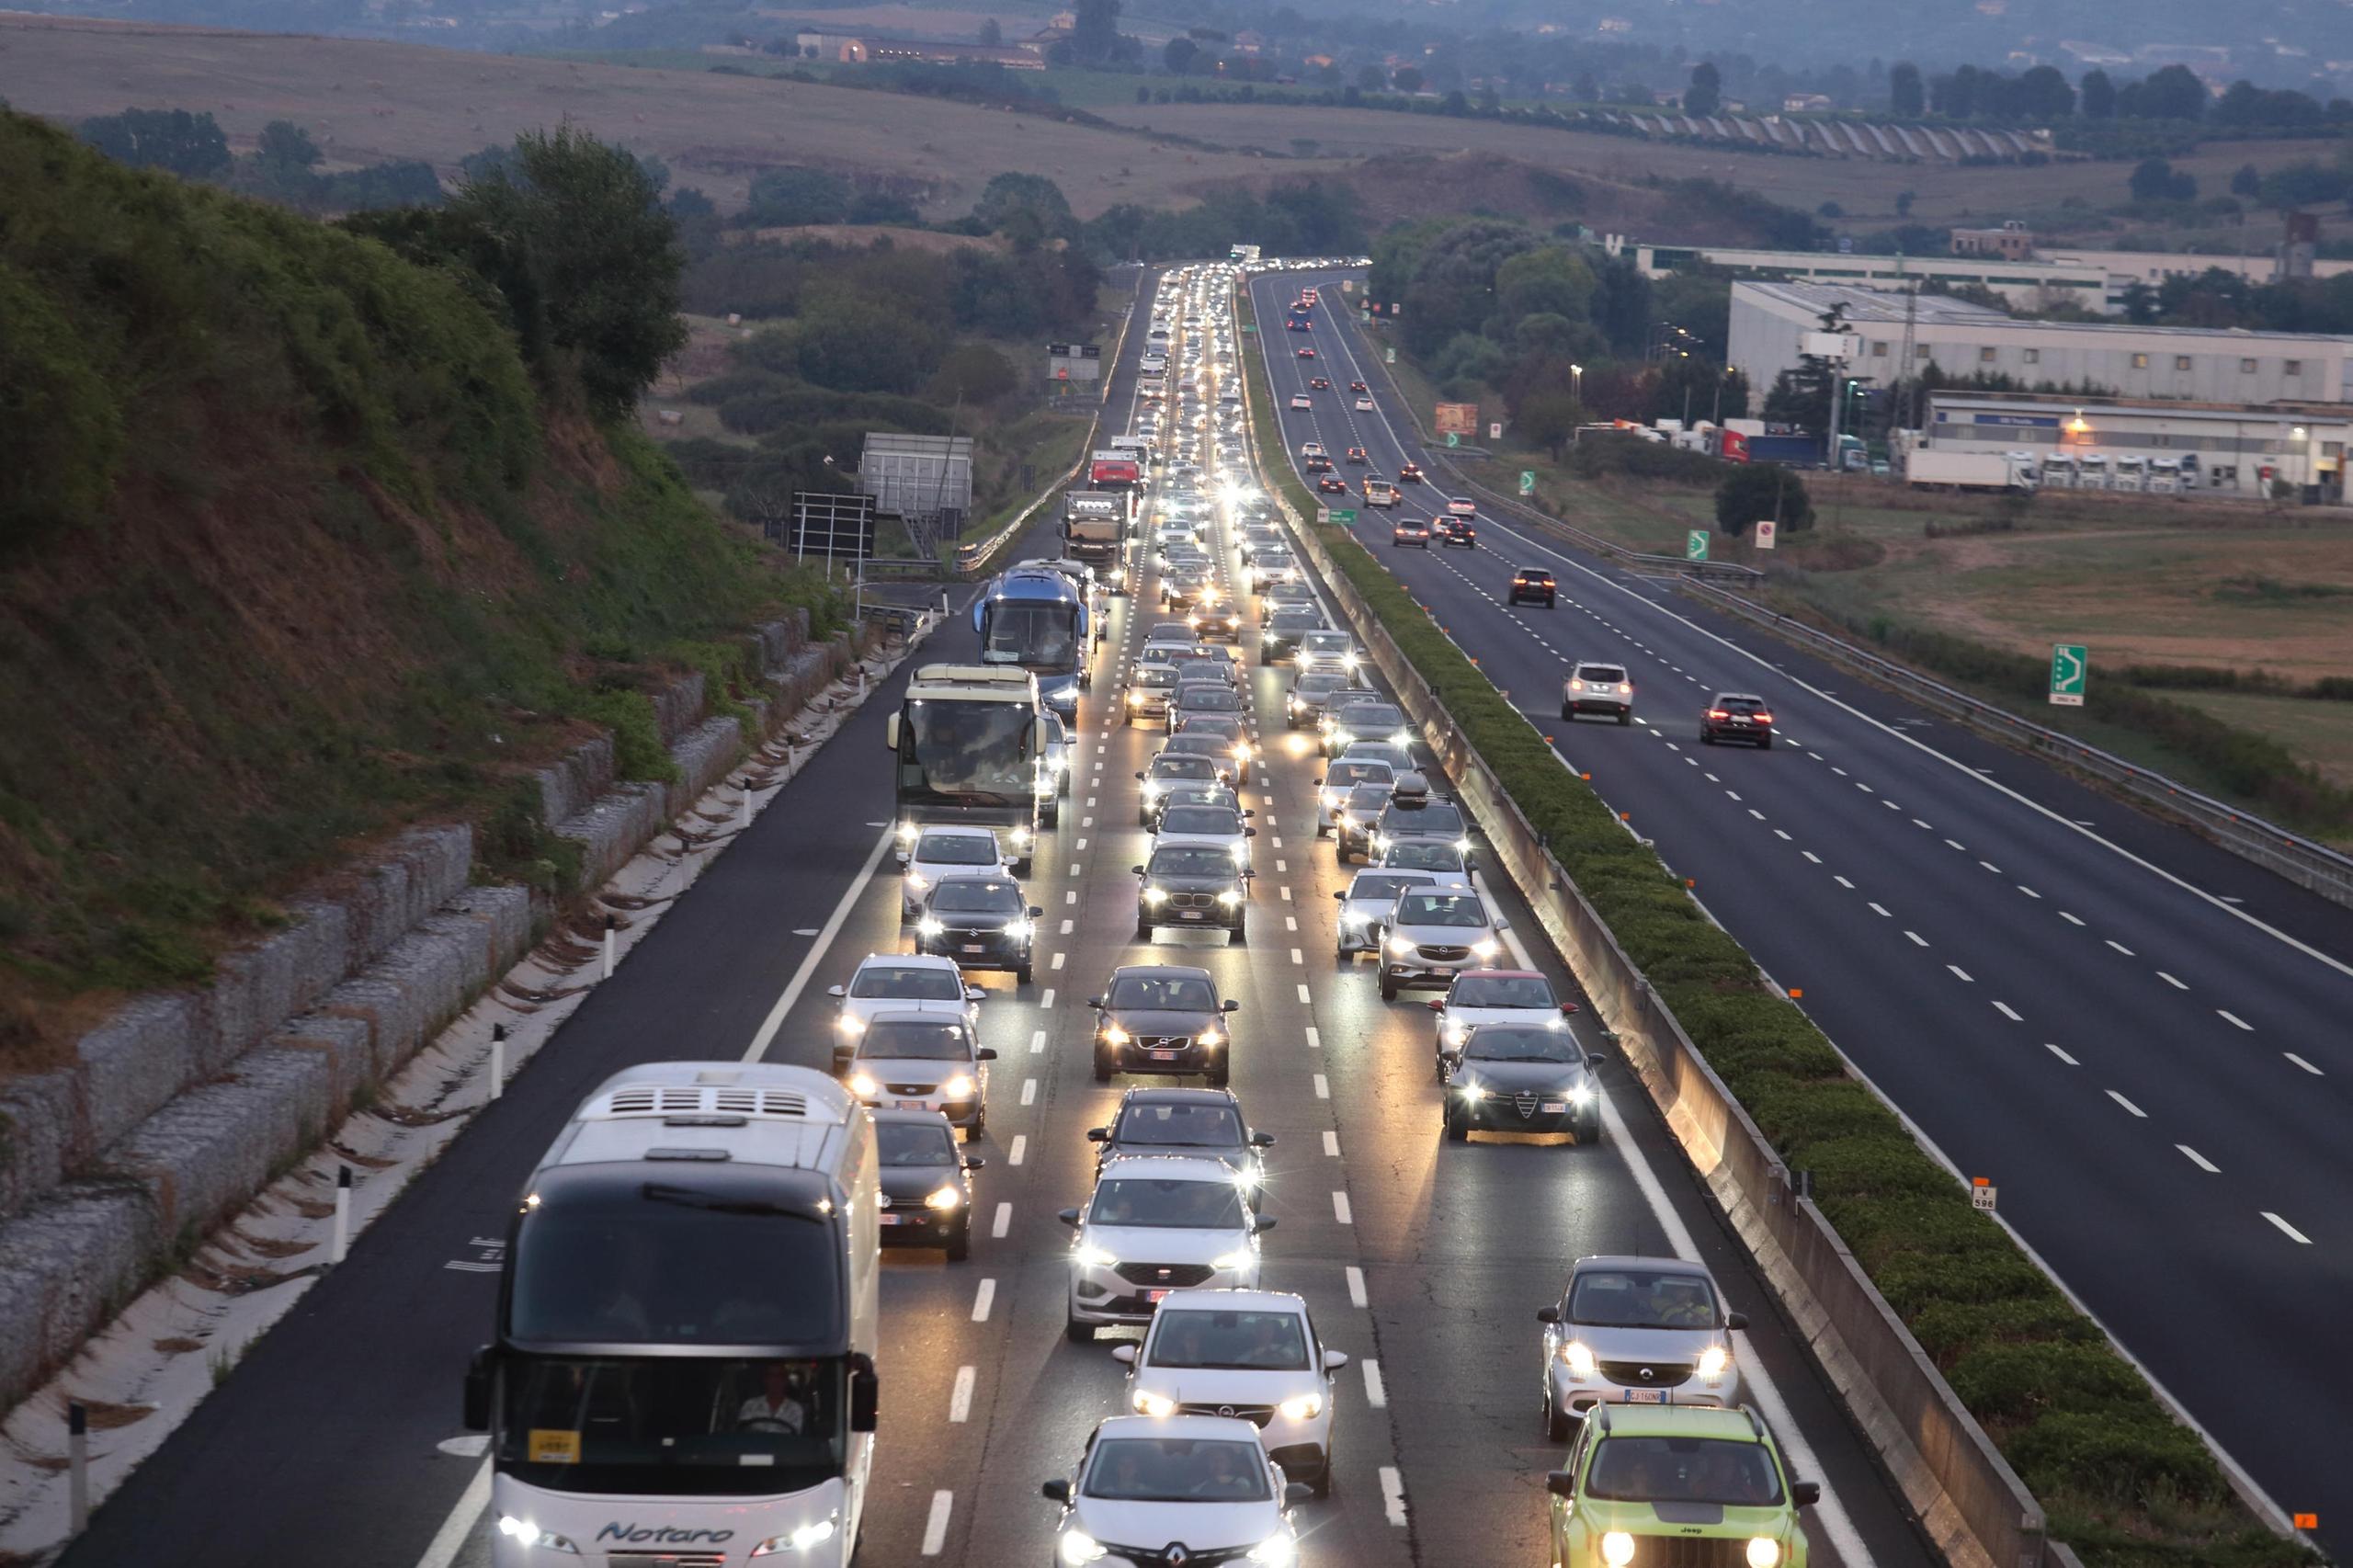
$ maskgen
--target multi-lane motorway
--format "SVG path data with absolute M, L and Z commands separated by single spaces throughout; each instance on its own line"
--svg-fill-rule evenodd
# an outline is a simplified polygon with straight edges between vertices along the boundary
M 1314 753 L 1289 745 L 1279 715 L 1289 669 L 1246 666 L 1267 762 L 1247 790 L 1260 828 L 1249 946 L 1171 933 L 1149 947 L 1133 940 L 1134 864 L 1145 857 L 1131 791 L 1159 732 L 1115 725 L 1119 672 L 1154 617 L 1149 596 L 1119 600 L 1074 745 L 1074 789 L 1029 879 L 1030 901 L 1046 908 L 1033 985 L 987 975 L 982 1037 L 997 1051 L 971 1260 L 951 1266 L 932 1251 L 886 1255 L 879 1469 L 862 1562 L 1045 1563 L 1055 1514 L 1038 1483 L 1066 1473 L 1096 1421 L 1118 1411 L 1121 1371 L 1104 1345 L 1072 1345 L 1063 1334 L 1070 1234 L 1055 1213 L 1085 1198 L 1093 1163 L 1085 1131 L 1104 1121 L 1120 1088 L 1092 1081 L 1086 999 L 1114 965 L 1150 958 L 1202 964 L 1243 1007 L 1233 1019 L 1233 1084 L 1254 1125 L 1273 1133 L 1266 1284 L 1304 1293 L 1326 1343 L 1351 1355 L 1337 1403 L 1335 1495 L 1302 1511 L 1311 1564 L 1454 1564 L 1545 1562 L 1543 1474 L 1562 1455 L 1540 1432 L 1536 1308 L 1556 1295 L 1571 1257 L 1590 1251 L 1677 1252 L 1703 1259 L 1752 1327 L 1736 1339 L 1751 1391 L 1802 1475 L 1824 1483 L 1806 1524 L 1824 1563 L 1927 1562 L 1909 1520 L 1726 1234 L 1637 1086 L 1608 1069 L 1609 1137 L 1599 1146 L 1441 1139 L 1428 1016 L 1412 994 L 1384 1006 L 1367 968 L 1336 960 L 1333 893 L 1347 881 L 1310 822 Z M 438 1568 L 488 1561 L 484 1460 L 459 1425 L 460 1374 L 491 1324 L 496 1276 L 479 1270 L 533 1164 L 582 1096 L 620 1065 L 658 1057 L 756 1058 L 824 1067 L 833 1029 L 826 990 L 869 951 L 905 950 L 889 848 L 882 726 L 909 672 L 904 667 L 759 816 L 490 1107 L 105 1506 L 68 1562 Z M 972 656 L 970 625 L 951 617 L 921 651 L 924 662 Z M 1486 893 L 1524 931 L 1536 927 L 1508 886 Z M 1223 585 L 1237 586 L 1230 530 L 1213 534 Z M 1575 994 L 1549 952 L 1516 953 Z M 1130 406 L 1132 351 L 1112 402 Z
M 2343 1466 L 2353 1369 L 2313 1348 L 2336 1337 L 2353 1256 L 2353 1168 L 2346 1132 L 2353 1053 L 2353 915 L 1750 630 L 1508 519 L 1483 515 L 1476 551 L 1391 549 L 1389 512 L 1360 509 L 1358 535 L 1679 873 L 1695 879 L 1703 903 L 1802 1003 L 1848 1056 L 1962 1171 L 1996 1183 L 2001 1212 L 2085 1303 L 2283 1508 L 2319 1513 L 2324 1541 L 2353 1542 L 2353 1486 Z M 1370 465 L 1339 471 L 1350 481 L 1429 460 L 1336 274 L 1281 273 L 1252 284 L 1286 446 L 1365 447 Z M 1624 662 L 1638 687 L 1634 727 L 1558 720 L 1562 678 L 1582 658 Z M 1726 689 L 1766 697 L 1784 743 L 1768 753 L 1699 744 L 1696 721 L 1709 696 Z M 1549 567 L 1561 584 L 1557 608 L 1504 604 L 1514 566 Z M 1301 286 L 1321 286 L 1312 335 L 1280 330 Z M 1406 487 L 1399 514 L 1428 517 L 1445 497 L 1433 484 Z M 1369 382 L 1376 411 L 1358 412 L 1349 381 Z

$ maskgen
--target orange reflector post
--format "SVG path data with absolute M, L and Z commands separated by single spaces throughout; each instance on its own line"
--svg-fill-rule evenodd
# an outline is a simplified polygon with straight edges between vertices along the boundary
M 1972 1178 L 1972 1186 L 1977 1187 L 1983 1187 L 1990 1186 L 1990 1178 L 1980 1176 Z
M 1585 772 L 1581 772 L 1579 776 L 1582 780 L 1589 782 L 1591 776 L 1589 771 Z
M 2316 1530 L 2318 1527 L 2316 1513 L 2297 1513 L 2292 1516 L 2293 1527 L 2300 1530 Z
M 1802 988 L 1797 987 L 1790 987 L 1787 994 L 1792 1000 L 1802 998 L 1804 994 Z
M 1696 888 L 1696 880 L 1688 878 L 1683 881 L 1688 890 Z
M 1630 813 L 1621 812 L 1619 815 L 1621 822 L 1626 822 L 1630 821 Z

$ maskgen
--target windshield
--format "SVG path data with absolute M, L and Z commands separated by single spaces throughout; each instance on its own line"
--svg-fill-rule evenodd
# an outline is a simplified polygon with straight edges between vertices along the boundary
M 1344 789 L 1370 781 L 1386 785 L 1393 781 L 1393 769 L 1386 762 L 1366 761 L 1342 761 L 1332 764 L 1324 781 L 1326 789 Z
M 1221 785 L 1186 783 L 1172 789 L 1167 797 L 1167 806 L 1172 809 L 1179 806 L 1193 805 L 1219 806 L 1231 810 L 1238 810 L 1235 794 L 1233 790 Z
M 1358 703 L 1340 709 L 1336 715 L 1337 721 L 1345 726 L 1358 730 L 1393 729 L 1404 725 L 1404 714 L 1396 708 L 1383 704 L 1370 704 Z
M 1360 874 L 1350 888 L 1348 897 L 1351 902 L 1375 900 L 1392 903 L 1397 894 L 1409 887 L 1426 885 L 1430 879 L 1424 876 L 1402 876 Z
M 1464 825 L 1459 810 L 1450 804 L 1434 802 L 1413 808 L 1396 802 L 1390 807 L 1382 824 L 1384 832 L 1392 835 L 1415 835 L 1453 839 L 1463 836 Z
M 1597 1447 L 1587 1477 L 1586 1491 L 1590 1496 L 1613 1500 L 1697 1503 L 1735 1506 L 1772 1506 L 1782 1502 L 1779 1474 L 1766 1448 L 1760 1443 L 1725 1439 L 1630 1436 L 1606 1438 Z
M 1472 1030 L 1465 1048 L 1467 1057 L 1487 1061 L 1573 1063 L 1582 1062 L 1582 1052 L 1567 1029 L 1543 1027 L 1485 1025 Z
M 1188 716 L 1179 736 L 1213 739 L 1226 748 L 1242 739 L 1242 722 L 1237 716 L 1216 714 L 1196 714 Z
M 1716 707 L 1728 712 L 1752 713 L 1760 710 L 1764 706 L 1760 699 L 1751 697 L 1720 697 L 1715 703 Z
M 1166 810 L 1161 817 L 1160 831 L 1167 834 L 1216 835 L 1224 836 L 1238 835 L 1243 830 L 1237 814 L 1230 810 L 1211 806 L 1188 806 Z
M 574 1494 L 634 1495 L 764 1495 L 802 1490 L 842 1473 L 847 1454 L 842 1413 L 847 1381 L 840 1361 L 824 1359 L 599 1358 L 516 1356 L 499 1370 L 494 1443 L 501 1470 L 534 1485 Z
M 672 1180 L 627 1183 L 551 1196 L 528 1207 L 517 1225 L 508 1277 L 507 1338 L 518 1342 L 554 1345 L 813 1345 L 841 1335 L 840 1245 L 832 1221 L 788 1185 L 701 1178 L 688 1167 Z
M 881 1166 L 900 1168 L 921 1167 L 953 1168 L 961 1162 L 953 1129 L 941 1122 L 904 1122 L 879 1120 L 875 1123 Z
M 1074 630 L 1080 608 L 1073 603 L 993 598 L 987 605 L 984 619 L 986 628 L 981 657 L 985 664 L 1014 664 L 1042 672 L 1067 672 L 1075 668 L 1078 643 Z
M 1577 677 L 1588 682 L 1609 684 L 1620 683 L 1625 680 L 1625 672 L 1621 667 L 1600 665 L 1585 665 L 1578 670 Z
M 933 892 L 930 903 L 935 913 L 1016 913 L 1023 908 L 1019 890 L 1011 883 L 973 879 L 957 879 L 942 882 Z
M 1469 927 L 1484 926 L 1485 917 L 1483 903 L 1476 894 L 1415 893 L 1402 897 L 1395 920 L 1400 926 Z
M 1386 783 L 1371 782 L 1357 785 L 1352 789 L 1343 809 L 1360 819 L 1385 809 L 1390 798 L 1390 788 Z
M 1211 757 L 1178 755 L 1164 756 L 1155 759 L 1149 775 L 1153 779 L 1165 782 L 1173 779 L 1185 779 L 1204 782 L 1214 781 L 1218 776 L 1215 765 Z
M 898 789 L 901 801 L 942 797 L 968 803 L 1004 805 L 1029 798 L 1036 789 L 1037 762 L 1032 750 L 1035 710 L 1029 703 L 928 701 L 910 700 L 903 710 L 898 756 Z
M 1578 1276 L 1569 1304 L 1569 1316 L 1574 1323 L 1598 1327 L 1685 1329 L 1713 1327 L 1719 1319 L 1712 1284 L 1706 1278 L 1688 1272 L 1636 1268 L 1592 1269 Z
M 1179 704 L 1188 710 L 1208 712 L 1239 712 L 1241 706 L 1241 697 L 1221 679 L 1188 683 L 1179 697 Z
M 1540 977 L 1466 974 L 1456 981 L 1448 1004 L 1452 1007 L 1523 1008 L 1552 1009 L 1556 1004 L 1548 981 Z
M 1229 1180 L 1110 1176 L 1097 1184 L 1088 1218 L 1096 1225 L 1120 1227 L 1223 1230 L 1241 1230 L 1246 1226 L 1239 1189 Z
M 1256 1443 L 1225 1439 L 1159 1438 L 1111 1438 L 1097 1444 L 1080 1490 L 1085 1496 L 1126 1502 L 1263 1501 L 1272 1497 L 1264 1449 Z
M 1279 610 L 1272 617 L 1271 623 L 1276 631 L 1289 633 L 1312 633 L 1324 625 L 1322 614 L 1313 609 L 1300 608 Z
M 1120 1009 L 1208 1012 L 1218 1006 L 1214 989 L 1210 981 L 1199 976 L 1181 974 L 1131 974 L 1118 978 L 1107 1000 L 1109 1007 Z M 1216 858 L 1222 851 L 1198 848 L 1194 851 Z
M 1264 1311 L 1171 1311 L 1165 1308 L 1155 1314 L 1146 1361 L 1152 1367 L 1175 1369 L 1302 1370 L 1309 1368 L 1307 1337 L 1302 1320 L 1292 1312 Z
M 861 1059 L 899 1059 L 949 1061 L 967 1061 L 972 1056 L 971 1045 L 961 1024 L 928 1021 L 883 1019 L 873 1023 L 858 1040 L 857 1054 Z
M 1461 855 L 1451 843 L 1434 840 L 1410 841 L 1391 844 L 1383 857 L 1384 866 L 1404 869 L 1460 872 L 1462 869 Z
M 996 844 L 993 835 L 926 833 L 922 837 L 913 856 L 915 860 L 930 864 L 991 866 L 998 864 L 999 857 Z
M 1301 676 L 1292 689 L 1303 699 L 1328 696 L 1333 693 L 1349 687 L 1349 679 L 1345 674 L 1337 672 L 1318 672 Z
M 1114 1131 L 1114 1142 L 1125 1145 L 1233 1148 L 1243 1144 L 1243 1128 L 1237 1112 L 1229 1104 L 1192 1102 L 1165 1103 L 1149 1102 L 1131 1103 L 1120 1115 Z
M 1220 846 L 1193 844 L 1171 846 L 1156 849 L 1147 864 L 1147 875 L 1158 877 L 1233 879 L 1236 874 L 1236 862 L 1231 851 Z
M 1307 651 L 1318 653 L 1347 653 L 1350 647 L 1350 640 L 1347 634 L 1336 631 L 1316 631 L 1309 634 L 1302 642 Z
M 1176 670 L 1166 665 L 1154 665 L 1137 668 L 1132 678 L 1138 687 L 1172 687 L 1176 682 Z
M 855 976 L 849 993 L 852 997 L 962 1001 L 963 986 L 961 975 L 942 968 L 883 963 L 863 966 Z

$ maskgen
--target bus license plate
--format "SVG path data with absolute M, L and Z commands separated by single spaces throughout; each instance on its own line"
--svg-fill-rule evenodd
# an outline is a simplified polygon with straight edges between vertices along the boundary
M 905 1222 L 906 1217 L 899 1214 L 885 1212 L 878 1216 L 880 1224 L 889 1226 L 895 1226 Z
M 1622 1403 L 1633 1403 L 1663 1404 L 1666 1403 L 1667 1391 L 1663 1389 L 1640 1389 L 1631 1388 L 1623 1391 Z

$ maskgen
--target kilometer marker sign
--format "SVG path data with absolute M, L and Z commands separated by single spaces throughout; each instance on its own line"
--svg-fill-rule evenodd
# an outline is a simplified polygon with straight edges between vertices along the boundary
M 2050 675 L 2049 701 L 2052 706 L 2084 707 L 2088 664 L 2086 644 L 2062 644 L 2053 645 Z

